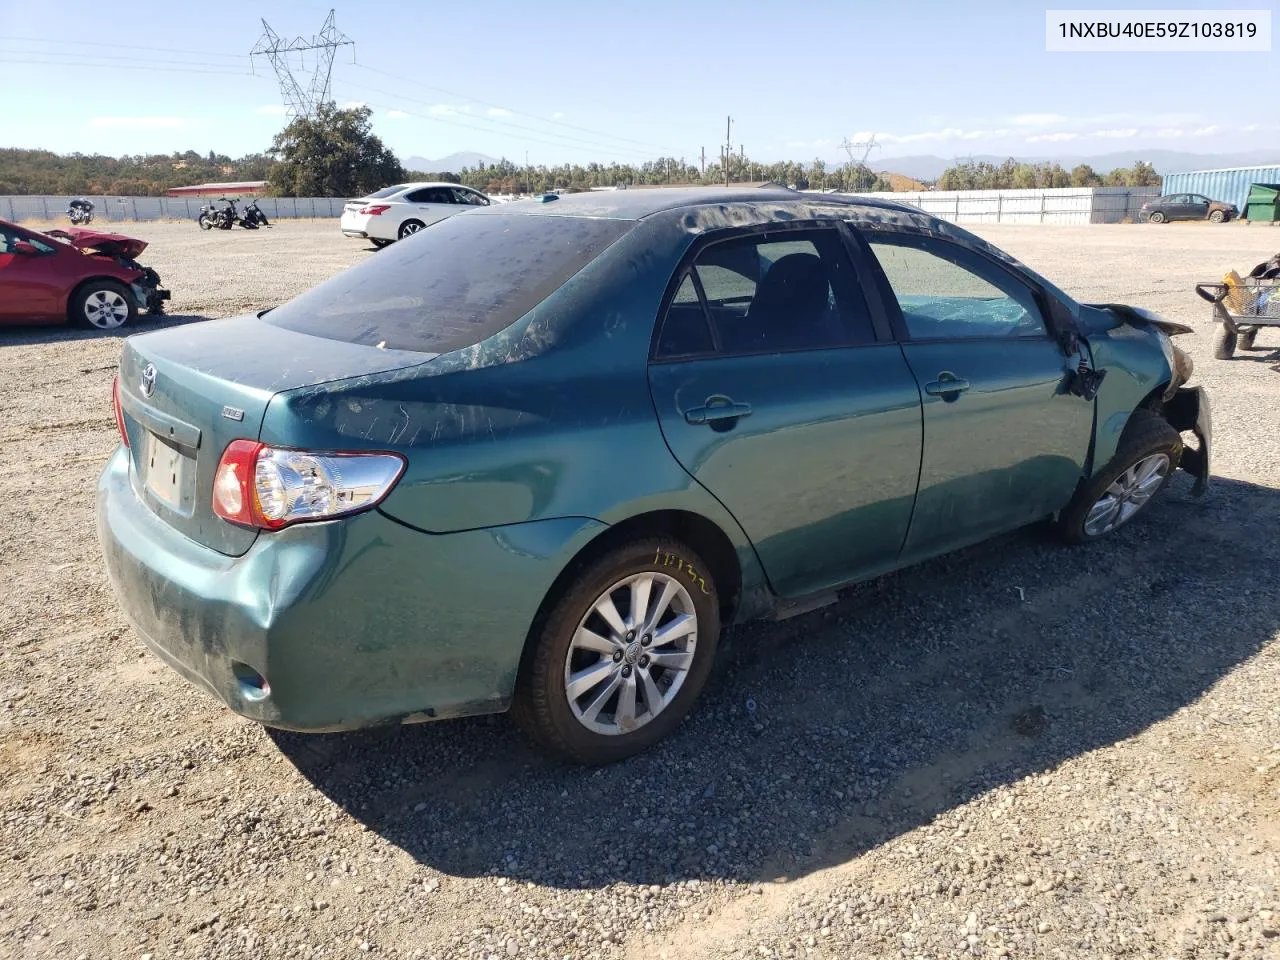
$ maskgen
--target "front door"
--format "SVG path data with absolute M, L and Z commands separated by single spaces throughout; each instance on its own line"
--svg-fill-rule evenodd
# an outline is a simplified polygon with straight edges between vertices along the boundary
M 24 231 L 9 227 L 0 226 L 0 318 L 9 321 L 36 321 L 62 318 L 61 292 L 67 283 L 59 277 L 58 262 L 60 254 L 79 256 L 68 248 L 61 252 L 53 242 L 38 239 Z M 26 243 L 35 253 L 17 253 L 18 242 Z
M 920 394 L 898 344 L 877 337 L 839 228 L 749 234 L 704 245 L 685 273 L 663 319 L 648 376 L 665 440 L 682 466 L 727 507 L 750 538 L 778 595 L 799 597 L 894 565 L 908 529 L 918 476 L 921 445 Z
M 919 491 L 903 559 L 933 555 L 1042 518 L 1066 505 L 1082 475 L 1093 431 L 1093 405 L 1065 391 L 1069 363 L 1047 329 L 1035 293 L 1022 280 L 992 260 L 949 241 L 917 234 L 875 231 L 866 235 L 899 305 L 904 354 L 922 389 L 924 437 Z

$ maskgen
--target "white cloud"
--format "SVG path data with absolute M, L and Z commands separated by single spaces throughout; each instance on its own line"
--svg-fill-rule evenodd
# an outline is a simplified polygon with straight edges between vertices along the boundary
M 505 109 L 496 107 L 491 107 L 486 111 L 486 115 L 490 117 L 506 117 L 511 115 L 511 112 Z
M 1009 122 L 1017 126 L 1029 126 L 1033 127 L 1059 125 L 1069 122 L 1070 118 L 1055 113 L 1027 113 L 1013 116 Z
M 901 134 L 879 131 L 873 133 L 869 131 L 860 131 L 851 135 L 850 141 L 867 143 L 874 134 L 877 143 L 888 144 L 904 144 L 931 141 L 939 141 L 995 139 L 1010 135 L 1008 129 L 967 129 L 950 127 L 937 130 Z
M 1094 131 L 1087 135 L 1092 138 L 1113 139 L 1124 139 L 1136 136 L 1138 132 L 1137 128 L 1108 128 Z
M 1223 128 L 1217 125 L 1210 125 L 1196 129 L 1192 133 L 1192 135 L 1198 137 L 1215 135 Z
M 1184 131 L 1179 128 L 1170 128 L 1166 127 L 1153 132 L 1148 131 L 1142 135 L 1147 138 L 1166 139 L 1179 138 L 1184 135 Z
M 197 123 L 188 118 L 153 116 L 119 117 L 102 116 L 92 118 L 89 122 L 90 128 L 105 129 L 137 130 L 186 129 L 190 128 Z
M 340 105 L 338 109 L 345 110 L 349 110 L 362 108 L 370 106 L 366 102 L 357 100 L 346 102 Z
M 552 119 L 558 120 L 563 118 L 566 115 L 562 112 L 558 111 L 552 114 Z
M 1077 139 L 1079 135 L 1071 132 L 1056 132 L 1031 136 L 1026 138 L 1026 142 L 1030 143 L 1045 142 L 1068 142 Z
M 281 104 L 272 104 L 260 106 L 255 110 L 256 115 L 267 116 L 283 116 L 287 113 L 285 106 Z
M 386 111 L 385 115 L 388 119 L 395 120 L 408 118 L 411 115 L 404 111 L 396 109 L 391 109 Z

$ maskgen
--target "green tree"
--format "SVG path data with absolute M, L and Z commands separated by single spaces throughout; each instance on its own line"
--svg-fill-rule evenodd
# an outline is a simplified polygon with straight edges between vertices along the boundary
M 405 179 L 405 171 L 395 156 L 372 131 L 370 119 L 373 111 L 365 106 L 343 109 L 330 102 L 319 107 L 314 116 L 294 118 L 275 138 L 269 153 L 276 161 L 269 178 L 271 192 L 278 196 L 358 196 Z

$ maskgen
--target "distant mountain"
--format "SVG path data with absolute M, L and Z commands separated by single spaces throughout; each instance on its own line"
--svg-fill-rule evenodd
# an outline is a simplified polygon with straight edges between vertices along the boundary
M 1106 173 L 1113 169 L 1131 166 L 1139 160 L 1151 163 L 1160 174 L 1194 170 L 1261 165 L 1280 165 L 1280 149 L 1243 151 L 1238 153 L 1204 154 L 1155 149 L 1149 150 L 1134 149 L 1090 156 L 1063 154 L 1052 156 L 1015 156 L 1016 160 L 1024 162 L 1056 162 L 1068 169 L 1082 163 L 1087 164 L 1099 173 Z M 930 155 L 879 158 L 871 165 L 878 171 L 889 171 L 922 180 L 935 180 L 947 169 L 962 159 L 999 164 L 1006 160 L 1007 155 L 961 155 L 951 159 Z
M 439 159 L 429 159 L 418 156 L 412 156 L 403 161 L 404 168 L 409 171 L 432 172 L 452 172 L 456 173 L 464 167 L 474 168 L 482 164 L 492 164 L 498 162 L 495 158 L 473 151 L 464 151 L 451 154 Z

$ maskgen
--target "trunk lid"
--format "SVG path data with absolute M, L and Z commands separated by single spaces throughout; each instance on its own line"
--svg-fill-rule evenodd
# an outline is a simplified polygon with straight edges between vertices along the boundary
M 120 401 L 129 438 L 134 491 L 156 514 L 189 538 L 229 556 L 240 556 L 251 547 L 259 532 L 226 522 L 212 512 L 213 478 L 223 451 L 233 439 L 258 439 L 268 402 L 277 393 L 335 380 L 383 373 L 430 361 L 432 354 L 381 349 L 316 337 L 263 323 L 255 316 L 190 324 L 128 338 L 119 368 Z
M 49 230 L 48 235 L 62 239 L 83 252 L 99 254 L 112 257 L 118 256 L 127 259 L 135 259 L 149 246 L 146 241 L 124 235 L 103 232 L 80 228 Z

